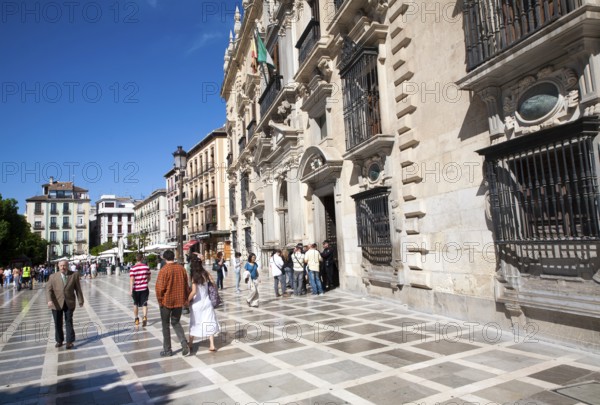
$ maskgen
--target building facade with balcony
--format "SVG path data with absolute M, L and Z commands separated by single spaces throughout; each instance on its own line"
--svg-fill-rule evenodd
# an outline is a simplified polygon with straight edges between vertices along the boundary
M 96 202 L 96 218 L 98 230 L 98 240 L 100 244 L 108 242 L 117 243 L 120 238 L 127 240 L 127 236 L 133 234 L 134 230 L 134 208 L 136 201 L 130 197 L 119 197 L 115 195 L 101 195 L 100 199 Z
M 180 176 L 177 170 L 173 168 L 164 175 L 166 186 L 166 217 L 167 229 L 166 238 L 168 243 L 177 243 L 178 239 L 178 230 L 179 196 L 179 191 L 180 187 L 179 182 Z M 184 245 L 188 241 L 187 220 L 187 207 L 184 203 L 183 210 L 183 241 Z M 184 186 L 183 197 L 185 201 L 185 188 Z M 185 172 L 184 175 L 183 173 L 185 183 Z
M 167 242 L 167 204 L 166 189 L 157 189 L 151 193 L 148 197 L 137 203 L 134 208 L 134 220 L 135 226 L 133 238 L 140 249 L 148 246 L 159 245 L 165 245 Z
M 227 164 L 228 146 L 226 133 L 224 128 L 219 128 L 210 133 L 188 151 L 187 156 L 186 183 L 185 188 L 187 197 L 184 201 L 188 216 L 187 231 L 190 239 L 183 249 L 204 253 L 206 260 L 215 257 L 218 251 L 223 251 L 227 260 L 231 255 L 230 226 L 228 217 L 229 197 L 228 193 Z
M 225 75 L 221 95 L 226 101 L 232 234 L 233 245 L 262 256 L 272 248 L 332 240 L 336 246 L 340 285 L 347 290 L 399 300 L 416 309 L 481 323 L 492 322 L 507 330 L 540 327 L 536 336 L 599 347 L 600 303 L 598 184 L 598 115 L 599 1 L 582 0 L 519 2 L 479 1 L 443 1 L 433 4 L 360 0 L 244 2 L 244 15 L 238 14 L 225 56 Z M 258 68 L 252 58 L 252 39 L 257 31 L 274 60 L 275 69 Z
M 90 202 L 88 190 L 76 186 L 71 182 L 60 182 L 50 178 L 49 183 L 41 185 L 44 194 L 26 199 L 26 218 L 32 227 L 32 231 L 50 243 L 48 249 L 48 260 L 52 260 L 62 256 L 67 257 L 89 253 L 89 224 Z

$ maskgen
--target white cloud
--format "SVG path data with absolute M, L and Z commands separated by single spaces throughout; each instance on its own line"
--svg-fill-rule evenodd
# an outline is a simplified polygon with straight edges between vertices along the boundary
M 224 35 L 221 33 L 202 33 L 195 39 L 193 43 L 190 47 L 186 52 L 187 55 L 189 55 L 200 49 L 213 39 L 220 38 Z

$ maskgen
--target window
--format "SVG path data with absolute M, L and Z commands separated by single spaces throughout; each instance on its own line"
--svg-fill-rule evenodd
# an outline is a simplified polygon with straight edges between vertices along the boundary
M 238 244 L 237 235 L 237 231 L 232 231 L 231 234 L 232 246 L 234 251 L 238 251 Z
M 62 239 L 63 243 L 67 243 L 70 242 L 69 239 L 69 232 L 67 231 L 63 231 L 62 235 Z
M 82 216 L 78 216 L 77 219 L 77 224 L 79 225 L 83 225 L 83 218 Z
M 315 120 L 319 128 L 320 134 L 320 139 L 325 139 L 327 136 L 327 131 L 326 116 L 324 113 L 323 115 L 319 117 Z
M 66 214 L 70 213 L 70 210 L 69 203 L 63 203 L 63 213 Z
M 34 212 L 36 214 L 42 214 L 42 207 L 41 202 L 37 202 L 35 203 Z
M 113 233 L 112 226 L 113 225 L 108 225 L 108 233 L 111 234 Z
M 356 218 L 357 224 L 358 244 L 362 249 L 363 256 L 373 264 L 384 265 L 390 265 L 392 260 L 392 250 L 390 230 L 390 223 L 388 201 L 389 189 L 384 187 L 379 187 L 352 196 L 356 204 Z
M 252 253 L 253 251 L 253 244 L 252 239 L 251 228 L 249 227 L 245 228 L 244 227 L 245 241 L 245 246 L 248 253 Z
M 77 231 L 77 241 L 82 241 L 83 239 L 83 231 Z
M 486 166 L 489 185 L 496 242 L 500 244 L 538 243 L 600 240 L 600 214 L 598 203 L 600 196 L 598 183 L 595 150 L 598 146 L 593 137 L 596 133 L 571 133 L 564 125 L 560 130 L 535 134 L 535 138 L 517 138 L 515 143 L 504 142 L 505 152 L 492 155 L 494 147 L 487 148 L 479 153 L 486 153 Z M 521 143 L 530 141 L 536 142 L 524 145 Z M 509 145 L 514 145 L 511 151 Z
M 69 217 L 65 217 L 61 218 L 63 219 L 63 227 L 68 227 L 69 225 Z
M 343 87 L 343 109 L 346 137 L 346 149 L 349 150 L 366 141 L 374 135 L 381 133 L 377 65 L 377 50 L 373 48 L 358 48 L 350 39 L 346 38 L 343 46 L 340 70 Z
M 51 231 L 50 234 L 50 242 L 56 242 L 57 240 L 57 235 L 55 231 Z
M 64 245 L 63 248 L 63 256 L 70 256 L 70 246 L 68 245 Z
M 115 204 L 114 206 L 114 202 L 105 202 L 104 205 L 105 208 L 114 208 Z
M 54 215 L 58 214 L 57 205 L 57 204 L 53 202 L 52 204 L 51 202 L 51 214 L 55 214 Z
M 34 224 L 34 229 L 40 229 L 42 228 L 42 224 L 41 221 L 35 221 Z
M 240 185 L 241 189 L 241 209 L 244 210 L 247 208 L 248 201 L 249 183 L 249 178 L 247 173 L 244 173 L 241 179 Z
M 230 216 L 234 216 L 236 215 L 235 192 L 235 187 L 230 187 L 229 192 L 229 204 Z

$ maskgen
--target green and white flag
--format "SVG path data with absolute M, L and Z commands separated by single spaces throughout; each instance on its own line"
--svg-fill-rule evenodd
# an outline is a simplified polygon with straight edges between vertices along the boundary
M 271 68 L 275 70 L 275 66 L 274 62 L 272 58 L 268 52 L 264 43 L 256 31 L 255 31 L 254 35 L 255 37 L 257 53 L 257 62 L 263 64 L 267 64 Z

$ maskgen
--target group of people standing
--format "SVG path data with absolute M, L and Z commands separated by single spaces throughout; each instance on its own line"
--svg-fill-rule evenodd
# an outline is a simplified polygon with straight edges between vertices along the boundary
M 304 246 L 298 243 L 291 253 L 286 249 L 273 251 L 270 261 L 270 268 L 274 278 L 274 289 L 276 297 L 280 297 L 284 295 L 287 288 L 292 290 L 295 296 L 303 295 L 307 293 L 307 281 L 310 286 L 312 295 L 323 295 L 325 291 L 331 290 L 337 287 L 337 280 L 335 276 L 335 267 L 334 258 L 335 252 L 329 241 L 326 239 L 323 243 L 323 251 L 319 252 L 316 243 Z M 281 286 L 281 295 L 280 290 L 279 286 Z

